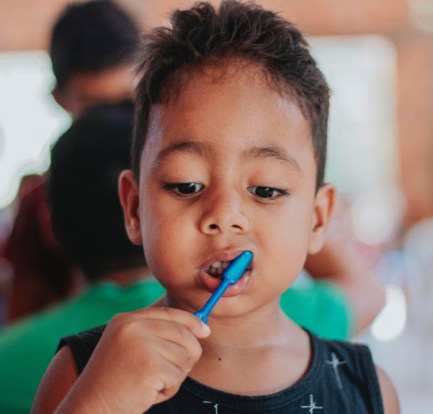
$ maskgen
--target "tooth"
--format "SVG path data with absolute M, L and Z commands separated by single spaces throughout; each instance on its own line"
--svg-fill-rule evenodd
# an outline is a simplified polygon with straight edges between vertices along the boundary
M 214 263 L 209 267 L 215 268 L 213 269 L 218 269 L 223 267 L 223 263 L 219 261 Z

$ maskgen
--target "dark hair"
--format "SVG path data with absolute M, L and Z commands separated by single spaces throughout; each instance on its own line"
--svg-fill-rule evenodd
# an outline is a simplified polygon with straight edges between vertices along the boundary
M 317 164 L 317 188 L 323 182 L 326 157 L 327 125 L 329 102 L 329 89 L 323 75 L 309 51 L 308 44 L 297 28 L 274 13 L 252 3 L 243 4 L 236 1 L 223 1 L 218 11 L 209 3 L 200 3 L 188 10 L 176 11 L 171 18 L 172 28 L 164 27 L 156 28 L 143 39 L 143 57 L 139 69 L 141 80 L 137 88 L 135 127 L 132 152 L 132 168 L 138 181 L 140 156 L 143 149 L 151 106 L 158 103 L 166 102 L 178 91 L 175 82 L 179 80 L 180 74 L 190 73 L 191 69 L 206 66 L 219 66 L 229 59 L 240 59 L 251 62 L 263 68 L 272 85 L 295 100 L 306 118 L 311 124 L 315 156 Z
M 118 178 L 121 171 L 130 168 L 130 149 L 132 138 L 133 108 L 132 102 L 116 105 L 108 105 L 92 109 L 76 121 L 72 125 L 51 149 L 51 162 L 48 181 L 48 194 L 52 212 L 52 221 L 55 234 L 73 260 L 77 262 L 89 278 L 96 278 L 103 273 L 146 265 L 142 248 L 134 245 L 128 239 L 124 224 L 122 211 L 118 195 Z
M 50 53 L 53 71 L 60 88 L 72 74 L 79 72 L 94 72 L 135 61 L 139 40 L 139 31 L 131 17 L 114 3 L 108 0 L 97 0 L 84 3 L 78 3 L 67 6 L 55 24 L 52 30 Z

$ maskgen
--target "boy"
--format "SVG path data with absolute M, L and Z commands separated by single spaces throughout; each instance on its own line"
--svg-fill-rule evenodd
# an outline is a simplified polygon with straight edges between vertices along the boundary
M 91 2 L 71 4 L 67 6 L 53 26 L 49 51 L 54 75 L 56 79 L 56 84 L 52 93 L 57 102 L 75 118 L 87 109 L 101 104 L 120 102 L 133 96 L 135 69 L 137 62 L 136 57 L 139 41 L 139 30 L 129 15 L 113 2 L 109 0 L 96 0 Z
M 390 380 L 378 369 L 378 376 L 366 347 L 322 340 L 294 324 L 279 308 L 279 296 L 290 286 L 303 267 L 306 255 L 320 250 L 334 200 L 334 187 L 323 183 L 329 90 L 299 31 L 273 13 L 254 5 L 223 1 L 218 13 L 207 3 L 173 15 L 173 29 L 161 28 L 148 38 L 138 92 L 132 170 L 121 174 L 120 192 L 129 238 L 143 246 L 150 269 L 167 291 L 160 305 L 114 317 L 105 329 L 99 328 L 66 339 L 46 374 L 34 402 L 34 413 L 129 413 L 316 413 L 399 413 L 398 403 Z M 229 289 L 210 314 L 208 327 L 193 315 L 219 285 L 218 270 L 246 250 L 253 251 L 254 259 L 242 278 Z
M 74 119 L 95 105 L 120 102 L 133 96 L 135 67 L 137 63 L 137 52 L 139 40 L 139 30 L 131 18 L 118 6 L 110 0 L 97 0 L 88 2 L 68 5 L 53 26 L 50 47 L 50 56 L 56 83 L 52 94 L 61 107 L 70 113 Z M 19 210 L 5 248 L 5 257 L 11 264 L 14 272 L 11 287 L 11 293 L 8 299 L 7 323 L 15 322 L 20 318 L 33 314 L 70 296 L 76 285 L 75 264 L 70 262 L 53 236 L 44 187 L 45 177 L 35 175 L 35 186 L 26 196 Z M 33 237 L 28 237 L 26 230 L 29 225 L 33 227 Z

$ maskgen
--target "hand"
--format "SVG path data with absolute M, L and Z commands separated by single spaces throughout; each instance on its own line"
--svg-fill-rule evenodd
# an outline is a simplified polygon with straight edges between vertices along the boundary
M 181 384 L 201 355 L 202 349 L 197 338 L 206 338 L 210 333 L 210 329 L 192 314 L 177 309 L 152 307 L 147 309 L 117 315 L 109 323 L 88 364 L 59 409 L 59 412 L 68 412 L 68 406 L 77 409 L 77 401 L 83 410 L 84 400 L 86 412 L 123 413 L 144 412 L 153 405 L 171 398 L 178 390 Z

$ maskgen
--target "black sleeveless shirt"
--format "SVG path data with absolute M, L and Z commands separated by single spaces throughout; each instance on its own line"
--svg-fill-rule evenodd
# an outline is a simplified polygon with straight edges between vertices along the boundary
M 280 392 L 268 395 L 247 397 L 223 392 L 209 387 L 187 377 L 174 397 L 147 410 L 146 414 L 301 414 L 384 414 L 383 405 L 377 376 L 370 352 L 367 346 L 337 341 L 323 340 L 309 332 L 313 355 L 310 367 L 305 376 L 292 386 Z M 85 367 L 105 328 L 99 327 L 82 333 L 62 338 L 58 349 L 66 345 L 71 349 L 80 374 Z

